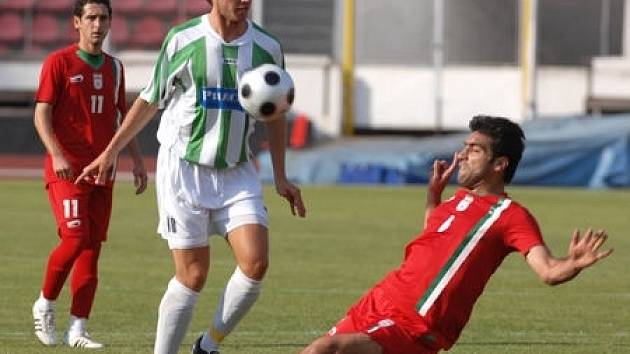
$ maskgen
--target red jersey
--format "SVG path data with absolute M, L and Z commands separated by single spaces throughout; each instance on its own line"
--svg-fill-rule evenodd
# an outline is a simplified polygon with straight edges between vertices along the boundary
M 120 61 L 105 53 L 99 56 L 92 56 L 80 50 L 76 44 L 52 53 L 44 62 L 41 73 L 39 86 L 36 96 L 36 101 L 49 103 L 53 106 L 52 121 L 53 130 L 66 158 L 72 166 L 74 173 L 80 173 L 84 167 L 99 155 L 109 143 L 126 110 L 124 72 Z M 58 180 L 53 172 L 51 155 L 47 154 L 45 168 L 45 176 L 47 183 Z
M 468 320 L 474 305 L 489 279 L 509 253 L 517 251 L 524 255 L 534 246 L 544 244 L 536 221 L 524 207 L 504 196 L 478 196 L 465 189 L 459 189 L 452 198 L 442 203 L 431 213 L 425 230 L 407 245 L 404 261 L 398 269 L 388 274 L 377 286 L 383 289 L 404 316 L 407 328 L 415 335 L 434 335 L 440 347 L 447 349 L 456 341 Z

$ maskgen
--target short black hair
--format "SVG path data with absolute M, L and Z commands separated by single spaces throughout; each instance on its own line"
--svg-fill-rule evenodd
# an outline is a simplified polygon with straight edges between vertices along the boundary
M 510 183 L 515 173 L 523 152 L 525 145 L 525 137 L 521 127 L 517 124 L 506 118 L 493 116 L 480 115 L 472 118 L 469 123 L 469 127 L 472 132 L 478 132 L 488 136 L 492 139 L 492 147 L 493 159 L 503 156 L 508 157 L 508 164 L 503 177 L 505 183 Z
M 110 0 L 76 0 L 75 5 L 74 3 L 73 15 L 77 17 L 81 18 L 84 12 L 84 6 L 87 4 L 92 3 L 105 5 L 107 7 L 109 16 L 111 19 L 112 13 L 112 9 L 111 5 Z

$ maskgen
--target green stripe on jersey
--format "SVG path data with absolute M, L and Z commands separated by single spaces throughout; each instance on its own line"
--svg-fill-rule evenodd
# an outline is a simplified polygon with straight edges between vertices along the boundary
M 202 93 L 202 88 L 207 84 L 207 77 L 206 42 L 203 37 L 191 43 L 182 50 L 176 54 L 182 53 L 181 57 L 178 55 L 174 56 L 171 69 L 175 70 L 190 59 L 192 63 L 192 71 L 194 84 L 197 89 L 197 97 L 201 97 Z M 206 129 L 207 110 L 200 106 L 198 99 L 194 109 L 195 115 L 192 125 L 190 138 L 186 150 L 185 159 L 189 161 L 198 161 L 200 156 Z M 169 66 L 169 75 L 171 71 Z
M 279 65 L 274 60 L 270 53 L 254 42 L 253 44 L 252 61 L 252 67 L 254 68 L 259 66 L 263 64 L 274 64 Z
M 488 211 L 473 227 L 464 238 L 428 288 L 417 304 L 416 308 L 420 315 L 425 316 L 430 308 L 455 274 L 487 231 L 498 218 L 501 214 L 510 204 L 512 200 L 502 198 L 495 204 Z
M 198 25 L 201 21 L 202 17 L 197 17 L 174 27 L 168 32 L 166 37 L 163 42 L 161 48 L 156 64 L 154 68 L 153 79 L 155 83 L 154 86 L 154 90 L 151 96 L 151 103 L 158 103 L 162 90 L 163 81 L 162 83 L 160 72 L 164 61 L 164 56 L 168 54 L 166 48 L 167 48 L 171 40 L 175 34 L 184 30 L 191 27 Z
M 253 22 L 251 22 L 256 30 L 260 32 L 269 37 L 275 41 L 281 46 L 281 42 L 274 36 L 272 35 L 263 28 L 257 24 L 252 21 Z M 275 64 L 283 68 L 284 69 L 285 68 L 284 55 L 282 55 L 282 62 L 280 63 L 275 63 L 271 57 L 270 61 L 266 61 L 259 64 L 270 63 Z M 283 52 L 282 47 L 281 50 Z M 256 48 L 253 49 L 256 50 Z M 255 64 L 254 67 L 256 66 Z
M 221 88 L 227 88 L 236 89 L 237 64 L 239 47 L 237 46 L 222 45 L 223 60 Z M 217 154 L 216 155 L 214 165 L 217 168 L 226 168 L 228 165 L 226 159 L 228 148 L 232 109 L 220 109 L 220 130 Z

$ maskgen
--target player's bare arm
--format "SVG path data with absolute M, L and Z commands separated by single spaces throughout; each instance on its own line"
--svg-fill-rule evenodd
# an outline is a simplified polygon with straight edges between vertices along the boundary
M 427 189 L 427 197 L 425 211 L 424 225 L 426 228 L 428 217 L 432 212 L 441 202 L 441 198 L 443 191 L 447 185 L 450 178 L 456 169 L 458 162 L 458 153 L 456 152 L 453 157 L 451 164 L 449 165 L 447 161 L 443 160 L 434 160 L 433 167 L 431 177 L 430 177 Z
M 97 158 L 84 168 L 81 174 L 76 178 L 75 183 L 78 183 L 84 179 L 89 178 L 94 178 L 96 184 L 105 184 L 108 177 L 108 171 L 111 167 L 118 154 L 141 130 L 153 117 L 157 113 L 158 109 L 155 105 L 149 103 L 141 99 L 136 100 L 127 114 L 120 128 L 116 133 L 106 148 Z
M 286 119 L 282 113 L 282 117 L 268 121 L 266 124 L 270 147 L 274 178 L 274 182 L 277 193 L 283 197 L 289 202 L 292 214 L 302 217 L 306 216 L 306 209 L 302 199 L 300 189 L 289 181 L 286 176 L 285 165 L 285 153 Z
M 73 172 L 69 163 L 66 159 L 53 131 L 52 120 L 52 105 L 44 102 L 38 102 L 35 107 L 34 120 L 34 124 L 40 138 L 52 159 L 53 168 L 57 177 L 61 179 L 71 181 L 73 177 Z
M 605 230 L 601 230 L 595 231 L 588 229 L 581 238 L 579 230 L 575 230 L 571 239 L 569 246 L 568 255 L 564 258 L 558 258 L 554 257 L 546 246 L 542 245 L 533 247 L 528 254 L 526 260 L 529 265 L 538 275 L 541 280 L 550 285 L 556 285 L 570 280 L 579 274 L 580 271 L 595 264 L 600 260 L 609 256 L 614 251 L 611 249 L 603 251 L 601 249 L 608 236 Z

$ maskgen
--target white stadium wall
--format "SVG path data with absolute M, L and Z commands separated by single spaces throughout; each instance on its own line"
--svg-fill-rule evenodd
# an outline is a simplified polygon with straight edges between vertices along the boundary
M 521 75 L 519 69 L 512 66 L 446 67 L 443 74 L 443 120 L 440 124 L 435 120 L 434 75 L 431 68 L 423 67 L 376 65 L 362 65 L 355 68 L 354 127 L 366 129 L 429 130 L 440 128 L 450 130 L 465 129 L 469 116 L 482 113 L 508 116 L 522 121 Z M 342 112 L 341 75 L 339 66 L 324 57 L 287 55 L 287 69 L 293 76 L 296 86 L 295 112 L 306 114 L 312 121 L 317 135 L 338 136 L 341 132 Z M 588 68 L 543 67 L 538 70 L 538 90 L 537 94 L 538 112 L 541 117 L 576 115 L 584 114 L 586 97 L 589 93 Z M 37 62 L 5 62 L 0 62 L 0 91 L 35 91 L 41 64 Z M 151 74 L 155 54 L 144 52 L 122 52 L 117 55 L 122 59 L 126 69 L 128 91 L 139 91 L 146 83 Z

